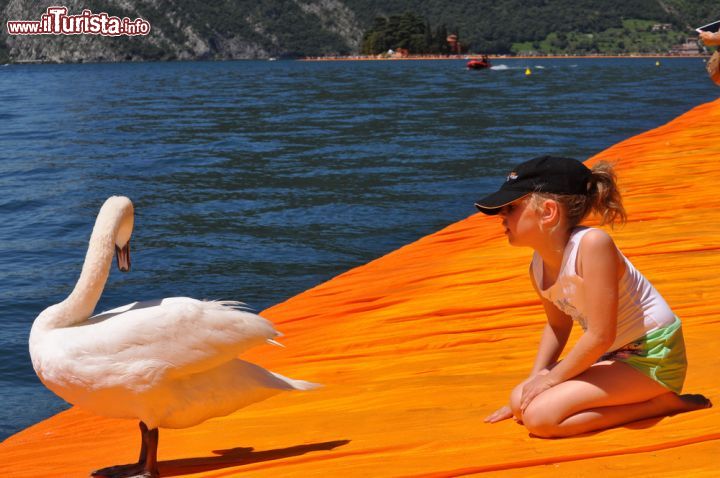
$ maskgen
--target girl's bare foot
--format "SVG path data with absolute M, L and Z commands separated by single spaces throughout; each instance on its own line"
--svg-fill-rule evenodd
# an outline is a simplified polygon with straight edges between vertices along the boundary
M 669 392 L 654 398 L 650 401 L 657 405 L 660 414 L 675 414 L 712 407 L 711 401 L 705 396 L 698 394 L 687 394 L 679 395 L 673 392 Z

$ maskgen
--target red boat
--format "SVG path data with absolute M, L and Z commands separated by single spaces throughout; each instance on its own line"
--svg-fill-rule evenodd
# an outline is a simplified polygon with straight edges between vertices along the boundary
M 483 69 L 490 68 L 491 65 L 489 60 L 486 56 L 481 59 L 470 59 L 466 65 L 467 69 Z

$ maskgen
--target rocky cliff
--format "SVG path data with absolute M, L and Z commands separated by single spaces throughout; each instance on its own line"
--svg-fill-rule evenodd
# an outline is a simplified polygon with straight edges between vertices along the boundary
M 356 50 L 362 36 L 362 31 L 353 12 L 338 0 L 274 0 L 270 2 L 240 1 L 221 1 L 117 0 L 109 2 L 82 0 L 43 0 L 39 1 L 19 0 L 0 1 L 3 23 L 0 42 L 0 60 L 16 62 L 102 62 L 156 60 L 200 60 L 251 59 L 307 55 L 346 54 Z M 150 23 L 151 29 L 148 35 L 126 36 L 104 36 L 96 34 L 56 35 L 13 35 L 8 32 L 7 21 L 24 20 L 40 21 L 49 6 L 60 5 L 68 8 L 68 15 L 81 15 L 86 8 L 94 14 L 106 13 L 111 16 L 133 20 L 141 18 Z

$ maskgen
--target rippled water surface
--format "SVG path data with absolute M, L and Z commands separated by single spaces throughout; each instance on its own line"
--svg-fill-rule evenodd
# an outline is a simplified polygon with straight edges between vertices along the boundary
M 0 439 L 68 406 L 40 384 L 30 365 L 26 342 L 33 319 L 44 308 L 65 298 L 77 280 L 94 218 L 104 199 L 113 194 L 128 195 L 136 205 L 136 228 L 133 240 L 133 272 L 123 275 L 113 272 L 97 309 L 105 309 L 136 300 L 178 295 L 212 299 L 237 299 L 261 310 L 473 213 L 473 200 L 497 186 L 513 163 L 541 154 L 552 153 L 584 158 L 640 132 L 659 126 L 694 106 L 718 97 L 699 59 L 662 60 L 658 68 L 654 59 L 568 60 L 497 60 L 492 71 L 467 71 L 461 61 L 395 62 L 246 62 L 7 66 L 0 69 L 0 384 Z

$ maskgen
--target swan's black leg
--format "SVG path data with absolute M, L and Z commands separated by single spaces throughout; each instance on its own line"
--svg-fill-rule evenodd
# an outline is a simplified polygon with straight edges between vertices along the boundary
M 147 426 L 144 422 L 140 421 L 139 425 L 141 432 L 141 447 L 139 459 L 137 464 L 143 465 L 146 463 L 147 457 L 147 439 L 148 430 Z
M 159 439 L 159 432 L 158 428 L 154 428 L 146 433 L 147 440 L 146 459 L 144 466 L 145 475 L 154 478 L 158 478 L 159 474 L 157 458 L 157 451 Z
M 141 433 L 141 443 L 140 454 L 138 463 L 126 465 L 118 465 L 105 468 L 92 472 L 92 476 L 96 477 L 113 478 L 159 478 L 157 462 L 158 429 L 149 430 L 146 424 L 141 421 L 139 425 Z

